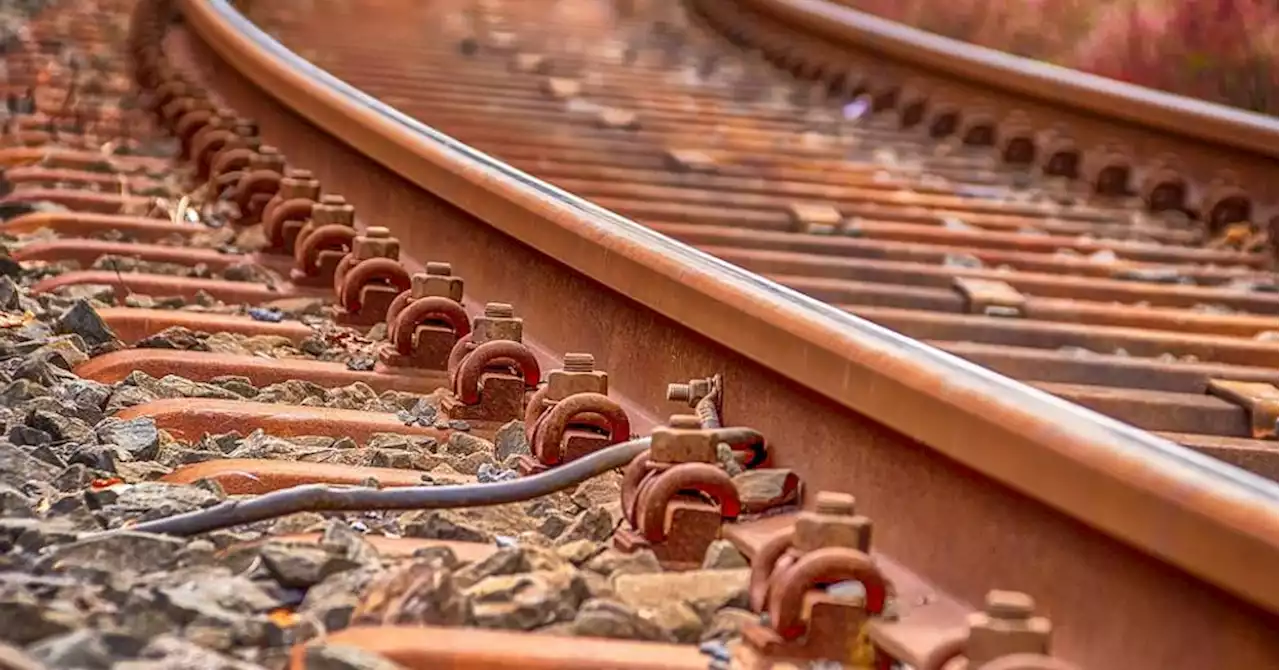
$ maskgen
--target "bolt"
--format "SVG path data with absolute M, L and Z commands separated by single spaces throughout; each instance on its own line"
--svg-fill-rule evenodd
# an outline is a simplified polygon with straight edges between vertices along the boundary
M 346 204 L 346 200 L 342 195 L 336 194 L 326 194 L 320 199 L 320 204 L 330 206 L 342 206 Z
M 514 309 L 512 305 L 504 303 L 491 302 L 485 304 L 484 313 L 484 317 L 495 318 L 514 318 Z
M 821 491 L 816 494 L 813 503 L 813 510 L 820 514 L 840 516 L 852 516 L 856 514 L 856 500 L 854 496 L 844 493 L 829 491 Z
M 701 424 L 699 418 L 694 415 L 688 415 L 678 414 L 676 415 L 671 415 L 668 420 L 668 424 L 670 428 L 695 430 L 701 428 Z
M 286 177 L 290 179 L 301 181 L 305 181 L 314 179 L 313 173 L 309 170 L 297 168 L 290 168 L 287 172 Z
M 363 234 L 356 237 L 354 241 L 353 250 L 354 257 L 359 260 L 364 260 L 374 258 L 399 258 L 399 242 L 390 233 L 388 228 L 375 226 L 367 229 Z
M 681 383 L 673 383 L 668 385 L 666 394 L 667 400 L 679 402 L 688 402 L 691 396 L 691 389 L 690 385 Z
M 428 262 L 425 267 L 425 274 L 435 276 L 452 276 L 452 271 L 451 264 L 446 262 Z
M 562 369 L 567 372 L 583 372 L 588 373 L 594 371 L 595 360 L 593 355 L 589 353 L 566 353 L 564 357 Z
M 284 169 L 285 162 L 284 157 L 277 148 L 269 145 L 260 145 L 257 149 L 256 154 L 251 161 L 255 169 L 266 170 L 280 171 Z M 250 138 L 250 143 L 257 138 Z
M 1033 616 L 1035 604 L 1033 597 L 1021 592 L 997 590 L 991 590 L 986 594 L 984 611 L 993 618 L 1009 621 L 1025 621 Z

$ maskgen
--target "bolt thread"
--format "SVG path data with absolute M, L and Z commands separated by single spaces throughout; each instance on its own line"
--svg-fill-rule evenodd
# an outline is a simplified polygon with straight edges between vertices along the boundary
M 391 232 L 388 228 L 379 226 L 373 226 L 367 228 L 364 232 L 363 236 L 367 239 L 389 239 L 391 236 Z
M 442 276 L 448 276 L 452 275 L 451 263 L 446 262 L 433 261 L 426 263 L 425 270 L 425 275 Z
M 261 145 L 258 149 L 258 153 L 263 156 L 279 156 L 280 152 L 278 148 L 270 145 Z
M 324 194 L 320 200 L 320 204 L 331 206 L 341 206 L 346 204 L 345 198 L 339 194 Z
M 510 318 L 514 317 L 514 309 L 512 305 L 504 303 L 491 302 L 486 304 L 484 310 L 484 316 L 492 318 Z
M 315 178 L 311 170 L 295 168 L 290 168 L 287 173 L 287 178 L 299 181 L 309 181 Z
M 566 353 L 563 360 L 563 365 L 562 369 L 567 372 L 593 372 L 594 368 L 595 360 L 593 355 L 589 353 Z
M 669 401 L 682 402 L 687 402 L 690 397 L 690 389 L 689 385 L 681 383 L 670 383 L 667 388 L 666 396 Z

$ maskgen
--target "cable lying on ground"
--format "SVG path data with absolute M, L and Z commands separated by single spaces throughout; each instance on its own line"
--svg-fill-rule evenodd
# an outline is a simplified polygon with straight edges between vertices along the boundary
M 400 487 L 382 490 L 373 488 L 302 485 L 248 499 L 232 500 L 205 509 L 141 523 L 128 528 L 108 531 L 96 535 L 116 533 L 124 530 L 187 536 L 306 511 L 357 511 L 452 508 L 490 506 L 529 500 L 574 486 L 593 477 L 624 466 L 651 445 L 648 437 L 617 444 L 539 474 L 505 482 L 448 486 Z

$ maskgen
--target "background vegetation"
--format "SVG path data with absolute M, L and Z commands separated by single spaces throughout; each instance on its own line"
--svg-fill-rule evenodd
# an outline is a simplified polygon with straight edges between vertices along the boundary
M 1277 0 L 997 0 L 842 0 L 852 7 L 941 35 L 1144 86 L 1277 116 L 1278 61 L 1277 56 Z

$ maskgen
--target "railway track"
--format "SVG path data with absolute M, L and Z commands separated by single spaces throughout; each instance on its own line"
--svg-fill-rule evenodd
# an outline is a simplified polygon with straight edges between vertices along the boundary
M 393 27 L 404 8 L 394 4 L 369 11 L 352 27 L 353 6 L 336 3 L 303 16 L 284 5 L 262 10 L 264 26 L 280 25 L 279 38 L 347 82 L 430 125 L 562 188 L 750 271 L 1063 398 L 1275 479 L 1275 418 L 1266 412 L 1255 419 L 1235 399 L 1240 383 L 1276 385 L 1276 250 L 1262 218 L 1275 199 L 1250 203 L 1243 188 L 1201 187 L 1171 164 L 1161 170 L 1120 150 L 1081 152 L 1084 139 L 1036 139 L 1031 114 L 1018 109 L 1003 120 L 974 103 L 943 103 L 903 130 L 902 114 L 870 112 L 887 93 L 843 75 L 840 86 L 865 88 L 831 96 L 826 84 L 798 83 L 769 64 L 746 60 L 695 19 L 733 31 L 738 41 L 766 43 L 783 39 L 756 17 L 730 12 L 717 2 L 694 3 L 700 14 L 679 13 L 680 3 L 659 3 L 621 19 L 608 5 L 534 2 L 513 6 L 434 3 Z M 807 75 L 822 64 L 822 56 L 797 47 L 779 57 Z M 431 47 L 404 49 L 410 32 L 427 30 Z M 1249 182 L 1275 181 L 1273 158 Z M 1051 175 L 1079 162 L 1075 181 Z M 1186 217 L 1197 206 L 1203 222 Z
M 818 38 L 782 45 L 781 19 L 715 5 L 558 3 L 252 7 L 248 16 L 340 80 L 286 50 L 225 2 L 104 1 L 89 7 L 49 3 L 6 43 L 4 295 L 3 585 L 0 610 L 29 625 L 0 634 L 14 667 L 254 666 L 634 668 L 795 667 L 820 658 L 854 667 L 1111 668 L 1267 667 L 1275 642 L 1275 484 L 1234 466 L 1275 477 L 1274 320 L 1274 164 L 1256 156 L 1257 123 L 1205 122 L 1182 141 L 1190 167 L 1153 173 L 1125 151 L 1078 152 L 1080 174 L 1055 176 L 1013 165 L 1030 149 L 1052 172 L 1083 138 L 1029 136 L 1045 112 L 1028 104 L 1018 124 L 982 124 L 963 98 L 922 110 L 923 134 L 885 111 L 911 97 L 840 73 L 835 103 L 781 77 L 732 44 L 751 44 L 796 73 L 834 78 L 807 49 L 840 56 Z M 1140 152 L 1172 146 L 1169 127 L 1132 136 Z M 1236 168 L 1231 185 L 1210 173 L 1224 163 Z M 1039 387 L 1035 391 L 938 349 Z M 1144 178 L 1134 195 L 1115 184 Z

